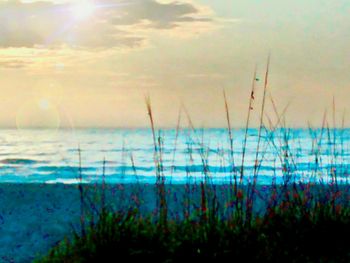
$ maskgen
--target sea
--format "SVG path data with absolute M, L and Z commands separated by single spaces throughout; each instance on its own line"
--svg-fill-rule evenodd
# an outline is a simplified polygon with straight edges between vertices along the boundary
M 350 129 L 280 129 L 272 131 L 265 129 L 255 129 L 233 129 L 231 136 L 226 128 L 218 129 L 164 129 L 152 131 L 151 129 L 60 129 L 56 130 L 44 129 L 0 129 L 0 183 L 41 183 L 52 184 L 61 183 L 65 184 L 88 183 L 155 183 L 160 175 L 167 184 L 179 184 L 209 180 L 216 184 L 224 184 L 242 179 L 242 183 L 249 183 L 256 177 L 258 184 L 282 183 L 288 181 L 309 182 L 348 183 L 350 168 Z

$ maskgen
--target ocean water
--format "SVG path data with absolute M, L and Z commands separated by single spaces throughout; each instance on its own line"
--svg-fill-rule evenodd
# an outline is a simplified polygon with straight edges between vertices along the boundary
M 154 183 L 156 179 L 153 138 L 151 129 L 100 129 L 52 130 L 38 129 L 22 130 L 9 129 L 0 131 L 0 183 L 78 183 L 79 171 L 81 171 L 84 183 L 102 182 L 103 174 L 107 183 Z M 259 183 L 263 184 L 270 183 L 274 180 L 279 183 L 290 179 L 299 181 L 330 182 L 347 183 L 350 171 L 350 129 L 318 130 L 297 129 L 285 130 L 281 129 L 273 132 L 264 131 L 261 136 L 256 173 Z M 191 130 L 185 129 L 178 131 L 169 129 L 157 131 L 156 137 L 160 139 L 161 147 L 162 171 L 166 183 L 179 184 L 187 181 L 198 182 L 206 178 L 217 184 L 230 182 L 235 176 L 239 177 L 242 160 L 243 143 L 245 135 L 244 130 L 233 130 L 232 152 L 226 129 L 205 129 Z M 258 129 L 249 129 L 244 166 L 244 183 L 250 182 L 254 174 L 258 137 Z M 79 160 L 79 147 L 81 151 L 81 160 Z

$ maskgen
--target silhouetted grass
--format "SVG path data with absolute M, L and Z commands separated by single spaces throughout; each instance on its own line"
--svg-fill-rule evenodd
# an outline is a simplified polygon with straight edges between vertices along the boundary
M 217 262 L 226 262 L 230 261 L 241 262 L 349 262 L 350 258 L 349 247 L 350 226 L 349 221 L 350 209 L 339 203 L 335 208 L 331 202 L 325 203 L 316 202 L 305 198 L 301 192 L 290 192 L 289 201 L 278 202 L 278 205 L 268 208 L 264 215 L 257 216 L 250 222 L 243 222 L 234 218 L 222 218 L 217 214 L 211 217 L 202 217 L 209 212 L 203 209 L 199 215 L 178 221 L 168 220 L 166 224 L 149 217 L 142 217 L 137 210 L 126 212 L 114 212 L 102 211 L 96 225 L 88 227 L 85 236 L 76 235 L 72 240 L 66 240 L 56 247 L 43 259 L 38 262 L 100 262 L 107 257 L 112 262 L 117 262 L 123 259 L 128 259 L 132 262 L 150 260 L 150 262 L 184 262 L 204 260 L 209 260 Z
M 181 216 L 175 217 L 169 215 L 163 161 L 163 140 L 161 134 L 157 135 L 150 99 L 146 97 L 146 104 L 151 126 L 154 151 L 154 160 L 156 175 L 156 195 L 157 211 L 151 215 L 145 215 L 140 212 L 140 203 L 135 199 L 126 208 L 116 211 L 105 206 L 105 177 L 103 173 L 101 210 L 97 212 L 98 219 L 86 226 L 85 222 L 83 188 L 79 184 L 81 203 L 81 234 L 76 233 L 72 239 L 63 241 L 37 262 L 104 262 L 103 259 L 109 258 L 108 262 L 128 261 L 173 262 L 209 262 L 305 262 L 350 262 L 350 223 L 349 186 L 347 181 L 344 185 L 339 184 L 335 164 L 339 154 L 336 148 L 336 142 L 341 143 L 342 155 L 344 150 L 342 137 L 337 139 L 335 127 L 335 102 L 333 102 L 333 135 L 327 123 L 326 112 L 323 117 L 321 131 L 317 132 L 310 127 L 310 134 L 313 139 L 314 177 L 320 172 L 321 154 L 321 144 L 327 131 L 329 148 L 332 160 L 328 173 L 331 177 L 331 181 L 324 181 L 321 177 L 316 184 L 297 181 L 294 172 L 296 166 L 294 154 L 290 148 L 290 129 L 286 128 L 284 116 L 287 106 L 280 114 L 270 94 L 271 101 L 277 121 L 274 125 L 269 117 L 270 126 L 269 130 L 264 123 L 269 68 L 269 62 L 265 74 L 258 137 L 253 174 L 247 175 L 244 169 L 249 125 L 255 97 L 257 75 L 255 70 L 249 101 L 249 105 L 243 143 L 241 165 L 236 165 L 233 156 L 234 147 L 228 101 L 224 91 L 224 98 L 228 133 L 230 170 L 231 179 L 228 189 L 228 198 L 224 206 L 217 195 L 217 185 L 212 183 L 207 154 L 203 141 L 199 139 L 187 109 L 183 108 L 189 124 L 189 131 L 193 132 L 195 145 L 201 145 L 199 153 L 203 169 L 203 179 L 198 183 L 190 183 L 191 172 L 186 170 L 187 180 L 184 185 L 184 193 Z M 266 194 L 259 193 L 258 180 L 259 170 L 265 156 L 264 145 L 269 145 L 275 150 L 276 158 L 281 163 L 282 183 L 277 185 L 275 176 Z M 174 162 L 181 117 L 180 111 L 177 124 L 174 146 L 173 158 Z M 187 144 L 188 162 L 192 163 L 192 144 Z M 258 196 L 263 201 L 262 210 L 257 209 L 256 200 Z M 130 157 L 136 180 L 137 175 L 132 154 Z M 253 182 L 244 183 L 245 176 L 252 176 Z M 280 132 L 277 145 L 274 139 L 276 132 Z M 196 199 L 192 194 L 197 191 L 200 196 Z M 142 185 L 138 183 L 138 190 L 142 189 Z M 78 177 L 82 179 L 81 169 Z M 174 165 L 170 168 L 173 174 Z

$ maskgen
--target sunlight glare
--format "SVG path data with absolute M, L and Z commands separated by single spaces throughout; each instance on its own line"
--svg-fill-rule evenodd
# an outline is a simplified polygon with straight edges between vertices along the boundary
M 94 12 L 96 8 L 96 7 L 93 1 L 91 0 L 77 0 L 72 4 L 71 11 L 72 14 L 76 19 L 81 20 L 86 19 L 91 16 Z

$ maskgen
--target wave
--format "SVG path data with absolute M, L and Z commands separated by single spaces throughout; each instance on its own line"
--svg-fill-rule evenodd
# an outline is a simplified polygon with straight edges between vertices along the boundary
M 37 160 L 22 158 L 5 158 L 7 159 L 0 160 L 1 165 L 2 164 L 17 165 L 30 165 L 40 163 L 42 163 L 46 161 L 41 161 Z
M 99 168 L 91 167 L 93 166 L 87 167 L 71 166 L 67 166 L 61 165 L 63 166 L 42 166 L 36 167 L 37 172 L 38 171 L 45 172 L 58 172 L 56 171 L 64 172 L 68 172 L 77 173 L 80 171 L 85 172 L 89 171 L 93 172 L 97 170 Z
M 235 166 L 233 167 L 229 165 L 224 166 L 220 165 L 211 165 L 194 164 L 190 165 L 166 165 L 162 166 L 163 171 L 167 173 L 172 172 L 175 174 L 184 173 L 203 173 L 207 172 L 212 173 L 223 173 L 225 174 L 236 173 L 241 170 L 241 166 Z M 294 165 L 291 165 L 288 169 L 289 173 L 302 172 L 306 172 L 313 173 L 322 171 L 323 172 L 330 172 L 331 168 L 339 174 L 344 174 L 348 175 L 350 172 L 350 168 L 341 164 L 337 164 L 318 166 L 314 164 L 298 163 Z M 80 167 L 77 165 L 48 165 L 35 167 L 35 170 L 41 172 L 53 172 L 78 173 L 78 171 L 95 173 L 99 174 L 102 173 L 103 166 L 94 164 L 90 166 L 84 166 Z M 153 165 L 147 166 L 116 165 L 113 163 L 106 163 L 105 169 L 105 173 L 109 174 L 117 172 L 121 174 L 132 172 L 145 172 L 149 173 L 153 172 L 156 173 L 156 169 Z M 257 170 L 258 174 L 265 173 L 270 173 L 271 177 L 275 173 L 281 173 L 283 169 L 282 166 L 267 165 L 260 165 Z M 256 168 L 252 165 L 244 165 L 244 170 L 249 173 L 253 173 Z M 21 162 L 7 162 L 7 164 L 25 164 L 24 160 Z
M 138 180 L 146 182 L 154 182 L 156 177 L 156 170 L 154 162 L 154 147 L 152 143 L 152 133 L 150 129 L 136 130 L 86 130 L 82 129 L 75 131 L 74 137 L 65 131 L 57 131 L 58 137 L 47 136 L 45 131 L 35 130 L 27 131 L 19 137 L 15 131 L 7 130 L 0 133 L 0 137 L 6 138 L 0 144 L 0 183 L 9 181 L 18 182 L 50 182 L 54 183 L 56 179 L 74 183 L 74 179 L 81 174 L 89 181 L 101 181 L 103 171 L 107 182 L 134 182 Z M 296 178 L 318 180 L 323 178 L 327 180 L 335 176 L 339 179 L 350 180 L 350 129 L 344 130 L 336 130 L 337 134 L 341 135 L 336 145 L 328 145 L 328 139 L 321 140 L 320 145 L 315 146 L 313 137 L 320 138 L 321 130 L 314 130 L 315 134 L 310 135 L 309 130 L 291 129 L 289 145 L 284 145 L 284 132 L 278 130 L 267 141 L 261 140 L 264 145 L 261 149 L 259 168 L 255 173 L 256 146 L 258 130 L 250 128 L 246 146 L 244 167 L 245 171 L 244 176 L 248 178 L 256 174 L 259 182 L 271 181 L 275 176 L 279 181 L 292 176 Z M 215 181 L 229 181 L 232 176 L 240 174 L 242 159 L 242 142 L 245 135 L 244 130 L 233 130 L 233 149 L 231 157 L 231 148 L 227 139 L 227 130 L 221 129 L 195 130 L 196 135 L 190 130 L 183 129 L 178 135 L 175 154 L 175 130 L 168 130 L 162 131 L 162 173 L 167 177 L 167 181 L 180 182 L 186 182 L 188 177 L 201 178 L 206 173 Z M 79 166 L 78 143 L 81 148 L 81 164 Z M 290 158 L 284 158 L 285 151 L 289 154 Z M 121 145 L 125 141 L 124 149 Z

